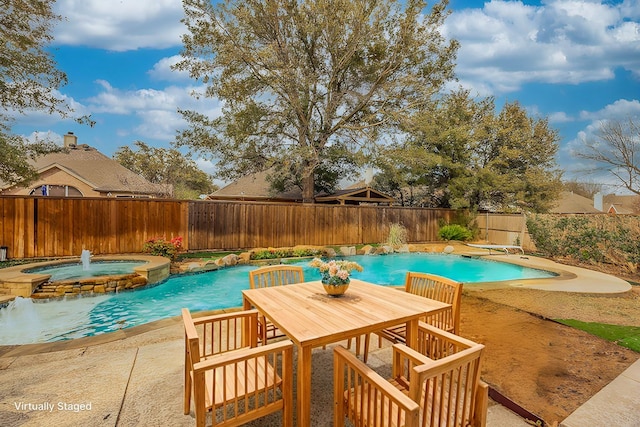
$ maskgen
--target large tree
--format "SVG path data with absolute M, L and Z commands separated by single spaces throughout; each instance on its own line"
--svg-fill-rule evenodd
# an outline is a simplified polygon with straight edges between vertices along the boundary
M 142 176 L 152 183 L 164 185 L 166 189 L 166 196 L 181 199 L 195 199 L 202 194 L 208 194 L 217 188 L 213 183 L 210 176 L 198 168 L 194 161 L 186 157 L 176 149 L 168 149 L 152 147 L 141 141 L 136 141 L 134 144 L 138 150 L 133 150 L 127 146 L 119 147 L 114 155 L 114 159 L 130 170 Z
M 214 4 L 209 0 L 184 0 L 185 22 L 188 32 L 183 37 L 183 60 L 175 66 L 207 85 L 205 96 L 218 98 L 223 104 L 221 117 L 212 117 L 193 111 L 182 111 L 191 126 L 179 135 L 178 143 L 209 154 L 220 160 L 219 177 L 230 178 L 269 168 L 278 173 L 272 178 L 279 183 L 291 182 L 301 186 L 304 200 L 310 202 L 319 184 L 328 189 L 349 171 L 352 164 L 362 164 L 375 150 L 375 145 L 414 112 L 423 108 L 448 80 L 452 79 L 457 42 L 445 40 L 439 31 L 447 15 L 446 0 L 425 11 L 426 2 L 418 0 L 397 1 L 387 0 L 228 0 Z
M 578 157 L 594 161 L 596 171 L 605 171 L 611 174 L 628 190 L 640 195 L 640 119 L 636 117 L 630 117 L 625 120 L 602 121 L 598 131 L 593 138 L 586 141 L 584 147 L 575 153 Z
M 61 18 L 51 10 L 55 0 L 0 0 L 0 37 L 4 45 L 0 52 L 0 148 L 0 181 L 11 184 L 35 178 L 35 170 L 30 166 L 28 159 L 59 148 L 49 141 L 43 140 L 30 143 L 23 138 L 11 133 L 11 122 L 10 112 L 21 114 L 31 110 L 40 110 L 65 117 L 69 116 L 72 112 L 65 100 L 55 90 L 66 84 L 67 80 L 65 73 L 57 69 L 54 60 L 46 48 L 52 40 L 51 31 L 52 25 Z M 88 118 L 80 118 L 80 122 L 88 122 Z
M 472 99 L 468 91 L 461 90 L 440 97 L 431 107 L 417 114 L 405 140 L 387 148 L 378 163 L 381 172 L 376 178 L 376 186 L 383 191 L 391 191 L 407 205 L 477 209 L 543 211 L 549 208 L 556 198 L 561 185 L 560 173 L 555 162 L 558 138 L 556 131 L 550 129 L 546 120 L 530 118 L 518 103 L 508 103 L 497 113 L 493 98 Z

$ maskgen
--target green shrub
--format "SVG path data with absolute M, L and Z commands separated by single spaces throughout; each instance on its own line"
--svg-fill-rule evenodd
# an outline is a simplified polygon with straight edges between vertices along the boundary
M 250 258 L 256 260 L 271 259 L 278 258 L 278 257 L 275 250 L 259 250 L 261 251 L 257 251 L 251 252 Z
M 316 249 L 307 248 L 303 248 L 305 249 L 294 249 L 293 252 L 293 256 L 298 257 L 305 257 L 319 255 L 320 251 Z
M 407 229 L 402 224 L 394 223 L 390 225 L 389 235 L 386 243 L 393 246 L 398 246 L 407 243 L 407 239 L 408 233 Z
M 298 257 L 313 256 L 317 255 L 320 251 L 315 249 L 307 248 L 294 249 L 290 248 L 271 248 L 252 252 L 250 258 L 254 260 L 274 259 L 281 258 Z
M 632 273 L 636 272 L 640 266 L 640 217 L 631 215 L 620 216 L 598 215 L 565 216 L 546 214 L 538 214 L 527 217 L 527 228 L 538 252 L 546 256 L 555 257 L 567 257 L 593 264 L 604 263 L 616 265 Z
M 440 228 L 438 234 L 441 239 L 447 241 L 451 240 L 466 241 L 473 239 L 473 233 L 465 227 L 458 224 L 448 224 L 450 225 L 445 225 Z

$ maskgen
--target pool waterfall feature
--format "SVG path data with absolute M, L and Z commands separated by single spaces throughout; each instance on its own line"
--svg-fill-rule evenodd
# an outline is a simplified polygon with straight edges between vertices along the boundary
M 83 251 L 80 261 L 78 258 L 65 260 L 49 261 L 26 264 L 0 269 L 0 287 L 1 293 L 28 298 L 52 298 L 94 293 L 107 293 L 161 282 L 169 278 L 170 260 L 164 257 L 134 254 L 130 255 L 98 256 L 90 258 L 90 251 Z M 137 261 L 141 263 L 124 274 L 110 274 L 105 276 L 89 277 L 55 282 L 50 282 L 51 276 L 43 269 L 65 265 L 78 265 L 82 262 L 82 270 L 89 268 L 91 261 L 96 263 Z

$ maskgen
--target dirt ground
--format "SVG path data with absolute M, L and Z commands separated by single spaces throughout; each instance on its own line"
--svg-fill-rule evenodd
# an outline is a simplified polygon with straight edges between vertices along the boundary
M 621 373 L 639 358 L 640 354 L 586 333 L 554 322 L 548 319 L 569 319 L 634 326 L 640 326 L 640 287 L 635 285 L 629 293 L 615 296 L 542 291 L 518 288 L 488 289 L 468 285 L 464 290 L 461 314 L 461 335 L 486 345 L 486 355 L 481 377 L 491 386 L 524 408 L 542 418 L 548 425 L 561 421 Z

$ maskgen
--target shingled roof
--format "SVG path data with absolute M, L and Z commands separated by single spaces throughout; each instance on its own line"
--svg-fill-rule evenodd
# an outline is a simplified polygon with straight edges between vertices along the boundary
M 272 192 L 267 178 L 269 170 L 245 176 L 207 196 L 207 200 L 233 200 L 256 201 L 285 202 L 302 202 L 302 191 L 298 188 L 276 193 Z M 315 198 L 316 202 L 321 203 L 358 204 L 362 203 L 389 204 L 396 202 L 393 198 L 367 186 L 362 186 L 362 182 L 354 184 L 343 190 L 338 190 L 331 194 L 318 194 Z
M 52 153 L 38 158 L 33 164 L 40 174 L 50 168 L 57 167 L 63 169 L 92 186 L 94 190 L 101 192 L 122 192 L 163 194 L 165 190 L 162 186 L 152 183 L 123 166 L 116 161 L 106 156 L 94 148 L 87 145 L 81 145 L 70 148 L 68 152 Z
M 79 145 L 67 145 L 67 151 L 48 154 L 29 161 L 41 177 L 54 170 L 60 170 L 85 184 L 93 190 L 104 195 L 109 193 L 118 194 L 133 194 L 157 196 L 164 196 L 172 190 L 163 185 L 151 183 L 143 177 L 126 168 L 116 161 L 108 157 L 92 147 L 85 144 Z M 19 187 L 0 183 L 0 189 L 6 190 Z M 48 182 L 43 178 L 37 180 L 38 183 L 47 184 L 59 184 Z
M 270 183 L 267 179 L 269 171 L 263 171 L 242 177 L 235 181 L 223 187 L 207 196 L 207 200 L 235 200 L 258 201 L 295 202 L 302 202 L 302 192 L 298 187 L 287 191 L 275 193 L 271 191 Z
M 620 195 L 610 194 L 603 197 L 603 207 L 611 213 L 624 214 L 636 214 L 640 213 L 640 195 Z
M 594 201 L 586 197 L 567 191 L 562 191 L 555 206 L 550 211 L 551 213 L 570 214 L 599 213 L 603 213 L 594 207 Z

